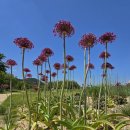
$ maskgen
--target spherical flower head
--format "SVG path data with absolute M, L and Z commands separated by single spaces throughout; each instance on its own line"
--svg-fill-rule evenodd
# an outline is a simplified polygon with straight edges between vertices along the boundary
M 89 69 L 94 69 L 94 65 L 91 63 L 90 63 L 86 65 Z
M 42 61 L 40 62 L 46 62 L 47 60 L 47 58 L 42 52 L 39 57 L 38 55 L 38 59 Z
M 99 38 L 99 42 L 102 44 L 111 43 L 116 39 L 116 35 L 114 33 L 110 32 L 106 32 L 106 33 L 100 36 Z
M 54 53 L 50 48 L 45 48 L 44 50 L 43 48 L 42 54 L 47 57 L 49 57 L 55 54 Z
M 42 64 L 41 60 L 37 58 L 37 59 L 33 61 L 33 65 L 40 66 Z
M 67 55 L 66 58 L 67 62 L 71 62 L 75 59 L 70 55 Z
M 43 81 L 48 82 L 48 76 L 43 75 L 41 79 Z
M 11 59 L 10 59 L 6 61 L 6 64 L 9 66 L 13 66 L 17 65 L 16 61 L 15 61 Z
M 99 58 L 105 59 L 105 55 L 107 59 L 108 58 L 111 56 L 108 52 L 104 52 L 104 50 L 99 56 Z
M 87 34 L 84 34 L 81 39 L 79 43 L 79 45 L 83 48 L 90 48 L 94 46 L 94 44 L 98 43 L 97 42 L 97 39 L 95 35 L 91 33 Z
M 71 65 L 69 68 L 69 70 L 73 70 L 77 68 L 75 65 Z
M 32 74 L 27 74 L 26 77 L 28 78 L 32 78 Z
M 67 68 L 68 68 L 68 65 L 66 64 L 64 65 L 63 63 L 61 66 L 62 69 Z
M 31 72 L 29 68 L 24 68 L 23 71 L 27 73 L 27 72 Z
M 27 39 L 29 38 L 24 38 L 20 37 L 22 38 L 16 38 L 14 41 L 14 42 L 16 45 L 17 46 L 20 48 L 26 49 L 30 49 L 34 48 L 34 47 L 33 43 L 29 40 Z
M 107 61 L 106 65 L 106 69 L 107 68 L 111 69 L 113 66 L 109 63 Z M 103 70 L 105 67 L 105 63 L 103 63 L 101 67 Z
M 61 68 L 61 67 L 60 63 L 56 63 L 52 66 L 57 70 L 60 70 Z
M 48 70 L 46 70 L 46 73 L 49 74 L 51 72 Z
M 54 72 L 50 75 L 54 78 L 54 76 L 55 78 L 57 74 Z
M 58 35 L 60 37 L 66 36 L 69 37 L 73 35 L 75 31 L 74 32 L 74 28 L 69 21 L 60 20 L 59 22 L 55 24 L 54 29 L 53 31 L 54 35 Z

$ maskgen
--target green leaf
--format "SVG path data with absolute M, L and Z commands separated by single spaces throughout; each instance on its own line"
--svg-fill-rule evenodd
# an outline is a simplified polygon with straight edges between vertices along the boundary
M 77 126 L 71 129 L 72 130 L 79 130 L 85 128 L 88 130 L 94 130 L 96 129 L 90 126 Z
M 115 126 L 116 130 L 120 130 L 122 128 L 127 125 L 130 125 L 126 123 L 129 122 L 130 122 L 130 120 L 125 120 L 120 122 Z
M 115 130 L 115 128 L 112 123 L 106 120 L 99 120 L 97 121 L 92 125 L 94 128 L 98 128 L 100 126 L 98 125 L 105 124 L 113 128 L 113 130 Z

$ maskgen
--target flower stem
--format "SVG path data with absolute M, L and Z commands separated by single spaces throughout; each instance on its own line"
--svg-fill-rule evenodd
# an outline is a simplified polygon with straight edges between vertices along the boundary
M 104 62 L 105 66 L 105 70 L 104 71 L 105 75 L 104 79 L 105 85 L 105 114 L 107 114 L 107 65 L 106 67 L 107 59 L 107 44 L 106 42 L 105 51 L 105 64 Z
M 29 112 L 29 121 L 28 130 L 31 130 L 31 114 L 30 107 L 28 94 L 27 89 L 25 83 L 24 69 L 24 60 L 25 48 L 23 48 L 22 51 L 22 73 L 23 83 L 25 91 L 27 102 L 27 104 Z
M 50 72 L 50 79 L 49 92 L 50 96 L 49 94 L 48 107 L 48 114 L 50 114 L 50 105 L 51 95 L 52 91 L 51 93 L 52 86 L 51 77 L 51 68 L 49 58 L 48 56 L 48 64 Z
M 9 130 L 9 129 L 11 122 L 11 117 L 12 103 L 12 66 L 9 67 L 11 67 L 10 71 L 11 69 L 10 78 L 10 103 L 8 117 L 7 126 L 7 130 Z
M 58 69 L 57 71 L 57 89 L 56 87 L 57 94 L 58 96 Z
M 60 120 L 62 120 L 62 104 L 64 91 L 66 78 L 66 52 L 65 39 L 65 33 L 63 36 L 63 42 L 64 56 L 64 76 L 62 88 L 61 92 L 60 103 Z M 64 128 L 62 127 L 61 127 L 61 130 Z

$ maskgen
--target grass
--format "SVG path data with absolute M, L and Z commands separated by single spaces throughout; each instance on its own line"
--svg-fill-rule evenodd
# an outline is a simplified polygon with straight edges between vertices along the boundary
M 16 109 L 17 107 L 22 106 L 22 105 L 27 103 L 26 100 L 26 98 L 24 92 L 20 91 L 13 93 L 12 98 L 12 109 Z M 6 113 L 6 111 L 8 107 L 10 102 L 9 103 L 10 100 L 10 96 L 8 96 L 6 100 L 0 105 L 0 115 L 5 115 Z M 29 93 L 29 97 L 30 101 L 31 102 L 36 99 L 36 92 L 31 91 L 27 92 Z M 23 93 L 24 95 L 24 101 L 23 98 Z

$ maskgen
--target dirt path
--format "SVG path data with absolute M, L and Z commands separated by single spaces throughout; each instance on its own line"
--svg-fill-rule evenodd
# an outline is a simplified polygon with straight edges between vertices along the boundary
M 4 100 L 5 102 L 6 98 L 11 94 L 0 94 L 0 105 Z

